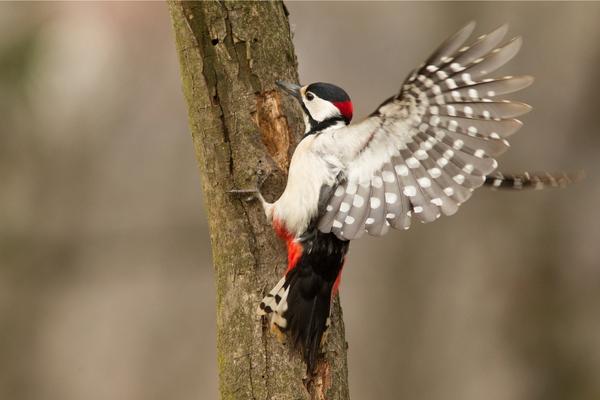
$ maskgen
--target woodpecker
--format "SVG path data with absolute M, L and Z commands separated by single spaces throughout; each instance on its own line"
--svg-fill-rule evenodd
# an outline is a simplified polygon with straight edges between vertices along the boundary
M 504 100 L 498 97 L 528 87 L 534 79 L 529 76 L 486 77 L 515 56 L 521 46 L 521 37 L 502 43 L 508 29 L 505 25 L 465 46 L 475 27 L 472 21 L 443 43 L 426 61 L 409 75 L 398 93 L 385 101 L 366 119 L 350 126 L 353 110 L 351 99 L 343 89 L 333 84 L 318 82 L 303 86 L 280 81 L 276 84 L 286 93 L 295 98 L 303 111 L 306 132 L 292 155 L 285 191 L 274 203 L 267 202 L 257 189 L 255 193 L 276 232 L 287 244 L 288 265 L 284 275 L 258 306 L 258 315 L 271 315 L 271 328 L 278 332 L 287 334 L 293 346 L 300 351 L 310 372 L 315 368 L 323 335 L 328 327 L 331 301 L 337 291 L 350 240 L 359 238 L 364 232 L 376 236 L 384 235 L 391 228 L 407 230 L 412 221 L 431 222 L 443 215 L 452 216 L 477 187 L 512 188 L 563 186 L 574 179 L 569 175 L 533 174 L 504 175 L 498 172 L 496 158 L 510 147 L 507 139 L 523 125 L 516 117 L 531 111 L 531 107 L 521 102 Z

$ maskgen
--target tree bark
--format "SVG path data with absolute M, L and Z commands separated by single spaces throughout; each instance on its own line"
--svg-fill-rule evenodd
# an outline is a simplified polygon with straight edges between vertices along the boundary
M 325 356 L 319 364 L 315 375 L 307 378 L 305 364 L 269 333 L 268 323 L 255 315 L 261 297 L 279 280 L 285 269 L 286 257 L 284 246 L 273 233 L 258 202 L 249 203 L 227 193 L 231 188 L 249 188 L 256 184 L 258 170 L 268 177 L 262 189 L 267 198 L 272 200 L 282 191 L 292 150 L 298 140 L 302 125 L 300 111 L 275 89 L 274 82 L 279 79 L 298 82 L 297 65 L 285 6 L 280 2 L 169 2 L 175 32 L 184 92 L 187 101 L 192 138 L 200 169 L 211 239 L 217 290 L 217 342 L 220 397 L 226 399 L 348 399 L 346 348 L 341 310 L 337 298 L 333 307 L 332 322 L 324 348 Z

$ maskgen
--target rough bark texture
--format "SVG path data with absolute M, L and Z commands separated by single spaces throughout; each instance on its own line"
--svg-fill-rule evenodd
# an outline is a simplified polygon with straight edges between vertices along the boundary
M 297 67 L 286 10 L 282 2 L 169 2 L 180 60 L 183 88 L 189 109 L 189 121 L 201 174 L 206 208 L 208 216 L 217 288 L 217 340 L 221 399 L 348 399 L 346 352 L 347 347 L 339 302 L 335 302 L 331 327 L 325 347 L 326 357 L 319 365 L 315 376 L 307 379 L 303 362 L 270 334 L 266 321 L 256 316 L 255 311 L 260 299 L 280 278 L 285 268 L 286 258 L 284 246 L 275 236 L 257 202 L 248 203 L 227 193 L 231 188 L 252 188 L 257 179 L 257 170 L 262 170 L 268 178 L 262 189 L 268 199 L 273 199 L 283 188 L 290 157 L 302 126 L 299 110 L 275 89 L 274 82 L 280 78 L 297 82 Z

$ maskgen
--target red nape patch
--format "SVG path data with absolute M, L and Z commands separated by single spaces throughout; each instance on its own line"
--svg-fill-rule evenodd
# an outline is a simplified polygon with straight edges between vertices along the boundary
M 348 120 L 348 122 L 352 119 L 353 115 L 353 106 L 351 101 L 345 101 L 343 102 L 333 102 L 333 104 L 337 107 L 344 118 Z
M 288 260 L 288 265 L 286 270 L 286 274 L 295 267 L 303 252 L 303 248 L 301 244 L 295 240 L 294 236 L 288 231 L 285 228 L 280 222 L 279 220 L 275 219 L 273 221 L 273 227 L 277 235 L 285 242 L 287 246 Z
M 342 271 L 345 263 L 345 257 L 344 259 L 341 266 L 333 286 L 332 291 L 332 297 L 338 294 L 339 286 L 341 282 Z

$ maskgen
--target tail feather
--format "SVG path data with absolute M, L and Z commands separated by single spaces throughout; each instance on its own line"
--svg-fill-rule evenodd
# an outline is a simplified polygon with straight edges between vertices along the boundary
M 560 173 L 539 172 L 535 173 L 524 172 L 516 174 L 505 174 L 500 172 L 496 172 L 486 177 L 484 185 L 489 187 L 493 190 L 500 189 L 515 190 L 528 189 L 539 190 L 551 187 L 556 188 L 563 188 L 573 183 L 580 181 L 583 177 L 583 172 L 573 173 L 560 172 Z
M 270 313 L 277 308 L 278 304 L 281 300 L 281 298 L 285 290 L 283 287 L 285 283 L 285 277 L 280 280 L 272 290 L 263 299 L 259 305 L 257 310 L 257 314 L 262 316 Z
M 285 332 L 290 340 L 292 347 L 301 353 L 306 363 L 309 373 L 315 369 L 323 336 L 329 324 L 329 318 L 332 294 L 341 270 L 349 242 L 340 240 L 332 234 L 324 234 L 316 231 L 304 236 L 300 241 L 304 250 L 293 268 L 288 270 L 286 274 L 265 297 L 260 304 L 257 311 L 259 315 L 271 314 L 271 329 L 277 332 Z
M 310 265 L 301 264 L 298 268 L 291 271 L 288 275 L 291 288 L 288 300 L 290 307 L 286 316 L 288 320 L 288 331 L 292 346 L 302 353 L 309 370 L 314 370 L 322 338 L 327 326 L 327 322 L 330 312 L 330 305 L 334 280 L 323 279 Z

